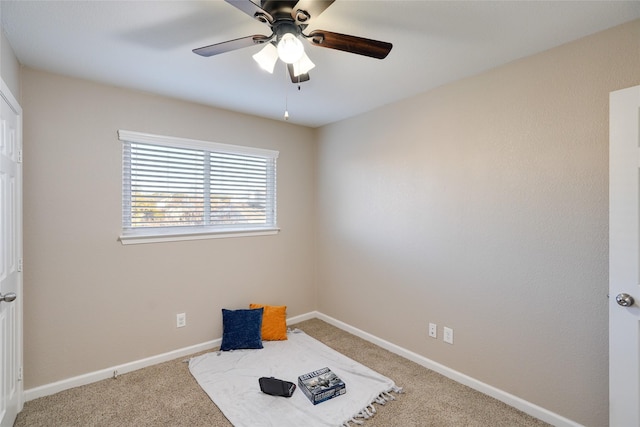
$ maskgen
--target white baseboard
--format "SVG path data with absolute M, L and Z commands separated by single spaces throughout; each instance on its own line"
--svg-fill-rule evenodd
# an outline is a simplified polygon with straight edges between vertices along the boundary
M 411 351 L 396 345 L 359 329 L 324 314 L 316 311 L 313 316 L 354 335 L 364 339 L 385 349 L 456 381 L 482 393 L 490 396 L 536 418 L 558 427 L 584 427 L 579 424 L 539 406 L 468 376 Z
M 154 365 L 217 347 L 221 344 L 221 339 L 222 338 L 179 349 L 158 355 L 96 371 L 37 387 L 29 389 L 24 392 L 24 400 L 28 401 L 60 392 L 69 389 L 99 381 L 119 375 L 134 371 L 142 368 Z
M 214 340 L 143 359 L 107 368 L 37 387 L 25 390 L 23 397 L 25 402 L 60 392 L 69 389 L 88 384 L 113 377 L 115 371 L 119 375 L 134 371 L 139 369 L 161 363 L 181 357 L 187 356 L 201 351 L 205 351 L 220 346 L 221 342 L 221 338 Z M 316 312 L 312 312 L 286 319 L 288 324 L 294 324 L 317 317 Z
M 292 325 L 310 319 L 317 318 L 418 364 L 441 374 L 457 382 L 490 396 L 541 420 L 558 427 L 582 427 L 580 424 L 545 409 L 532 403 L 463 374 L 418 354 L 389 342 L 331 317 L 316 311 L 307 313 L 287 319 L 287 324 Z M 28 401 L 94 382 L 113 377 L 115 371 L 119 375 L 164 362 L 214 348 L 221 344 L 221 338 L 143 359 L 89 373 L 26 390 L 24 394 L 24 400 Z
M 292 317 L 287 319 L 287 324 L 290 325 L 296 324 L 301 322 L 315 318 L 319 318 L 318 312 L 314 311 L 308 313 Z

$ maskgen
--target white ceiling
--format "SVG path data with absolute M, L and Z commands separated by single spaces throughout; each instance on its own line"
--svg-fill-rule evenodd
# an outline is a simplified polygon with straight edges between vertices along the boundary
M 261 49 L 257 46 L 206 58 L 193 54 L 191 49 L 254 34 L 270 34 L 269 28 L 223 1 L 48 1 L 0 0 L 0 20 L 6 36 L 20 62 L 29 67 L 177 98 L 282 121 L 286 102 L 292 123 L 314 127 L 341 120 L 448 83 L 640 17 L 640 1 L 396 1 L 338 0 L 313 22 L 305 32 L 320 29 L 391 42 L 394 46 L 388 57 L 382 60 L 307 45 L 307 53 L 317 67 L 310 72 L 311 80 L 302 84 L 300 90 L 289 80 L 283 64 L 279 63 L 273 76 L 261 70 L 250 56 Z

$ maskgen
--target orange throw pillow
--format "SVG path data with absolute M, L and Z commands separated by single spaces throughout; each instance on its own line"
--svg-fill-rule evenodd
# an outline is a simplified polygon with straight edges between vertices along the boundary
M 262 340 L 268 341 L 287 340 L 286 310 L 287 306 L 273 306 L 257 304 L 250 304 L 250 309 L 263 308 L 262 331 Z

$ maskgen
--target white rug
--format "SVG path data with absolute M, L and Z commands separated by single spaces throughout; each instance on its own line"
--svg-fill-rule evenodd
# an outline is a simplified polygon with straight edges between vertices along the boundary
M 348 426 L 352 423 L 363 424 L 363 419 L 373 416 L 376 410 L 372 403 L 384 404 L 395 397 L 389 393 L 401 391 L 392 380 L 347 357 L 300 331 L 289 332 L 287 341 L 265 341 L 263 350 L 241 350 L 209 353 L 190 359 L 189 369 L 199 384 L 235 427 L 253 427 Z M 329 366 L 346 384 L 346 394 L 315 405 L 311 403 L 301 390 L 297 389 L 291 398 L 271 396 L 260 392 L 258 377 L 273 377 L 297 383 L 297 376 Z

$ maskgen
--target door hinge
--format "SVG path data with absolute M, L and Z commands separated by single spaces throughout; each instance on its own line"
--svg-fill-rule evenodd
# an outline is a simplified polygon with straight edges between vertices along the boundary
M 17 154 L 18 154 L 17 162 L 21 164 L 23 161 L 23 151 L 21 150 L 19 150 Z
M 21 257 L 18 261 L 17 267 L 17 271 L 20 272 L 24 271 L 23 270 L 23 260 Z
M 23 379 L 23 369 L 21 366 L 18 370 L 18 376 L 17 381 L 21 382 Z

